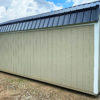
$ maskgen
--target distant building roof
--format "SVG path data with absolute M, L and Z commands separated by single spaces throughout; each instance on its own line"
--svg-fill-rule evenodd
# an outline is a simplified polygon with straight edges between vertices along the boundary
M 99 16 L 100 10 L 99 12 L 100 1 L 96 1 L 98 2 L 87 3 L 89 4 L 84 4 L 76 6 L 75 6 L 68 8 L 55 11 L 41 14 L 33 16 L 26 17 L 13 20 L 8 21 L 3 23 L 0 23 L 0 32 L 6 32 L 15 31 L 28 30 L 32 29 L 45 28 L 50 27 L 61 26 L 66 25 L 79 24 L 84 23 L 95 22 L 99 20 Z

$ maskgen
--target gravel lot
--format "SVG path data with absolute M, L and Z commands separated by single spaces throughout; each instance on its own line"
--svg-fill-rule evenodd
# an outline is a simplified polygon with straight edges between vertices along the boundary
M 33 80 L 29 80 L 24 78 L 15 76 L 8 74 L 0 72 L 0 100 L 100 100 L 100 96 L 98 96 L 96 97 L 81 93 L 66 89 L 65 89 L 51 85 L 39 82 Z

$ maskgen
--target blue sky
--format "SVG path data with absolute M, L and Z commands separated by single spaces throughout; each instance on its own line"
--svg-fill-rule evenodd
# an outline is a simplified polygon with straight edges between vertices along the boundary
M 64 9 L 65 8 L 70 7 L 75 3 L 71 1 L 72 2 L 68 2 L 65 0 L 46 0 L 49 1 L 53 2 L 57 5 L 62 5 Z
M 61 9 L 70 7 L 75 5 L 84 4 L 82 3 L 87 3 L 95 1 L 98 1 L 96 0 L 0 0 L 0 23 L 3 22 L 10 20 L 11 20 L 24 17 L 29 16 L 35 15 L 43 13 L 52 11 Z

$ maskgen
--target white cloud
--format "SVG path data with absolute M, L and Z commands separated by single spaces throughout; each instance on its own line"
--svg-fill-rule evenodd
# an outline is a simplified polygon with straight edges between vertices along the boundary
M 1 6 L 0 7 L 0 19 L 4 18 L 2 17 L 5 16 L 6 12 L 6 11 L 5 7 Z
M 0 22 L 4 22 L 5 21 L 14 19 L 18 18 L 23 17 L 34 15 L 46 12 L 54 10 L 57 10 L 62 8 L 62 6 L 58 6 L 56 5 L 52 2 L 51 2 L 44 0 L 0 0 Z
M 74 5 L 80 5 L 80 4 L 89 3 L 91 2 L 97 1 L 97 0 L 67 0 L 67 2 L 73 2 L 74 3 Z M 98 0 L 99 1 L 99 0 Z

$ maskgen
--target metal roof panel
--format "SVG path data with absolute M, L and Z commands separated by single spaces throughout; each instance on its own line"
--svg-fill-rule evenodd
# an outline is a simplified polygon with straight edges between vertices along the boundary
M 6 33 L 8 29 L 8 24 L 6 27 Z
M 77 13 L 72 13 L 71 15 L 69 24 L 75 24 L 76 22 Z
M 5 24 L 3 32 L 6 32 L 6 26 Z
M 64 21 L 64 19 L 65 15 L 60 15 L 62 16 L 59 16 L 58 26 L 59 26 L 63 25 Z
M 15 29 L 16 32 L 19 26 L 19 23 L 17 23 Z M 10 24 L 10 28 L 11 30 L 11 26 Z M 9 29 L 9 31 L 10 31 L 10 30 Z
M 69 14 L 65 15 L 63 26 L 64 25 L 68 25 L 70 21 L 71 14 Z
M 19 23 L 19 26 L 17 30 L 20 31 L 21 29 L 22 23 Z M 14 24 L 14 26 L 15 26 L 15 25 Z
M 12 23 L 10 26 L 10 30 L 8 31 L 12 31 L 13 25 Z
M 10 25 L 8 25 L 8 27 L 7 31 L 9 32 L 10 29 Z
M 84 14 L 84 12 L 78 12 L 77 15 L 76 19 L 76 23 L 82 23 Z
M 59 17 L 60 16 L 56 16 L 54 17 L 53 26 L 57 26 L 58 25 Z
M 16 25 L 15 23 L 12 29 L 12 31 L 15 31 Z M 8 30 L 7 29 L 7 31 L 8 31 Z
M 24 30 L 25 24 L 25 22 L 22 22 L 21 27 L 20 31 L 21 30 Z
M 86 10 L 84 13 L 83 22 L 89 22 L 91 19 L 91 10 Z
M 1 33 L 2 31 L 2 27 L 4 26 L 1 26 Z
M 48 27 L 52 27 L 53 26 L 54 18 L 55 17 L 51 17 L 49 20 L 49 22 Z
M 40 22 L 42 20 L 38 19 L 40 20 L 37 20 L 36 24 L 35 29 L 39 28 Z
M 29 22 L 25 22 L 25 25 L 24 30 L 27 30 L 28 28 Z
M 49 18 L 46 18 L 44 22 L 44 27 L 43 25 L 44 29 L 46 27 L 48 27 L 49 22 Z
M 41 19 L 39 28 L 43 28 L 45 19 Z
M 32 23 L 32 21 L 29 21 L 28 29 L 31 29 Z
M 34 29 L 36 24 L 36 20 L 35 19 L 32 23 L 31 29 Z
M 2 32 L 4 32 L 4 28 L 5 26 L 2 27 Z
M 97 21 L 99 18 L 99 13 L 98 15 L 99 12 L 98 11 L 100 10 L 96 9 L 92 9 L 91 16 L 91 21 Z

